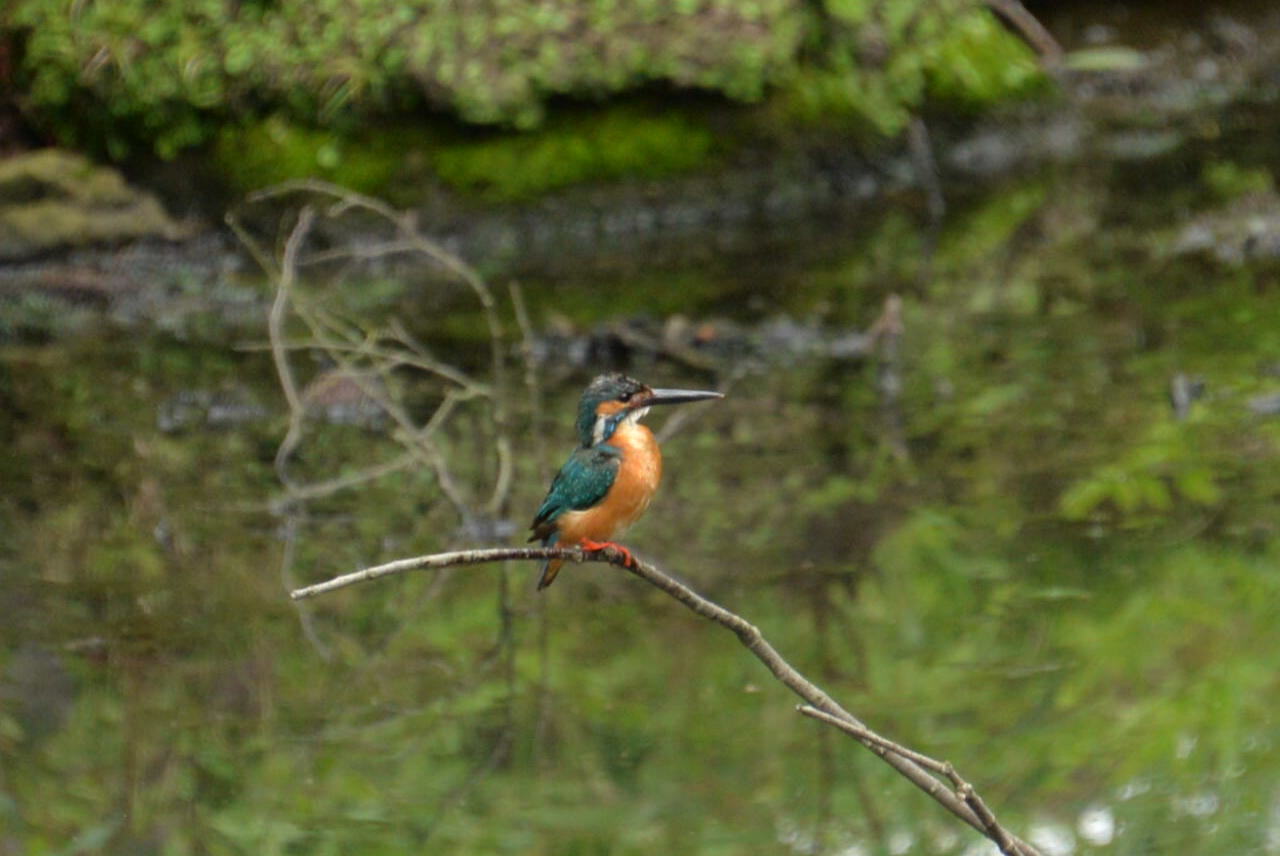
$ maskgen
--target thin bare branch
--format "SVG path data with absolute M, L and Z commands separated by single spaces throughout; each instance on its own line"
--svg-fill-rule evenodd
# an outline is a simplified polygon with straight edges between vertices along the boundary
M 805 715 L 830 725 L 852 736 L 872 748 L 882 749 L 895 753 L 911 760 L 920 766 L 942 775 L 948 775 L 949 765 L 912 750 L 878 734 L 858 723 L 852 723 L 809 705 L 799 705 L 796 710 Z
M 299 389 L 286 353 L 282 348 L 284 321 L 290 301 L 290 293 L 295 280 L 297 255 L 314 222 L 314 212 L 308 205 L 300 210 L 297 221 L 286 243 L 277 281 L 276 295 L 268 316 L 268 333 L 272 346 L 272 356 L 280 384 L 289 408 L 289 425 L 285 436 L 277 450 L 274 463 L 277 474 L 283 484 L 292 490 L 293 482 L 287 471 L 288 459 L 300 441 L 305 410 Z
M 310 484 L 298 485 L 288 492 L 284 499 L 275 499 L 268 506 L 277 509 L 282 505 L 293 501 L 319 499 L 411 467 L 419 460 L 413 452 L 405 452 L 391 459 L 345 475 Z
M 482 277 L 462 259 L 418 231 L 415 212 L 403 212 L 378 199 L 319 180 L 311 179 L 282 183 L 249 196 L 250 203 L 294 193 L 306 193 L 330 198 L 333 202 L 324 211 L 333 218 L 353 209 L 364 209 L 386 220 L 396 230 L 396 240 L 373 245 L 351 254 L 355 258 L 371 258 L 391 253 L 416 252 L 430 259 L 467 285 L 479 303 L 489 332 L 492 388 L 473 382 L 460 371 L 437 364 L 400 329 L 400 339 L 407 349 L 418 352 L 416 360 L 380 349 L 373 334 L 343 329 L 341 321 L 314 307 L 309 310 L 295 302 L 292 309 L 308 323 L 320 347 L 344 368 L 351 369 L 351 362 L 340 355 L 349 353 L 368 360 L 378 356 L 431 371 L 471 391 L 487 394 L 492 404 L 488 411 L 494 433 L 495 475 L 489 497 L 482 506 L 489 515 L 502 514 L 509 500 L 514 471 L 514 453 L 510 435 L 510 420 L 506 399 L 504 334 L 495 298 Z M 409 418 L 398 404 L 352 371 L 352 379 L 391 416 L 436 475 L 440 487 L 464 521 L 472 519 L 478 511 L 466 499 L 439 448 Z M 282 266 L 296 267 L 296 260 Z M 324 260 L 338 259 L 337 254 Z
M 654 337 L 646 334 L 625 323 L 610 325 L 609 332 L 624 344 L 633 349 L 644 350 L 667 357 L 700 371 L 713 372 L 720 368 L 716 361 L 693 348 L 674 341 L 669 341 L 663 337 Z
M 983 824 L 985 833 L 997 846 L 1002 854 L 1009 856 L 1027 856 L 1032 852 L 1029 845 L 1014 836 L 998 822 L 994 815 L 970 783 L 963 780 L 951 769 L 950 774 L 956 785 L 956 792 L 974 812 Z
M 848 734 L 870 748 L 887 751 L 908 759 L 922 767 L 947 778 L 952 784 L 955 796 L 968 805 L 981 824 L 981 830 L 1007 856 L 1030 856 L 1035 853 L 1031 846 L 1012 835 L 997 820 L 989 808 L 969 783 L 960 777 L 950 762 L 940 761 L 896 743 L 870 730 L 864 725 L 847 721 L 809 705 L 799 705 L 798 712 L 832 726 Z
M 583 551 L 540 547 L 516 547 L 512 548 L 487 548 L 435 554 L 399 560 L 363 569 L 292 591 L 290 595 L 293 600 L 300 600 L 385 576 L 426 569 L 436 569 L 460 565 L 476 564 L 507 560 L 560 558 L 583 562 L 591 555 Z
M 378 357 L 388 362 L 434 374 L 449 382 L 472 391 L 477 395 L 490 395 L 491 391 L 487 385 L 472 379 L 453 367 L 415 353 L 409 353 L 376 346 L 366 348 L 337 344 L 331 346 L 336 352 L 351 353 L 357 352 L 370 357 Z M 311 340 L 301 341 L 286 340 L 280 344 L 281 350 L 288 351 L 326 350 L 327 346 Z M 249 352 L 272 348 L 271 345 L 245 344 L 238 346 L 238 350 Z
M 434 473 L 439 486 L 462 520 L 470 520 L 474 514 L 461 490 L 427 427 L 419 428 L 401 404 L 390 398 L 378 384 L 373 383 L 354 367 L 354 362 L 344 354 L 368 355 L 363 346 L 368 342 L 355 344 L 348 342 L 348 350 L 338 350 L 340 343 L 334 337 L 344 335 L 339 324 L 324 313 L 313 313 L 295 305 L 295 310 L 307 323 L 317 341 L 350 377 L 353 382 L 393 420 L 402 431 L 403 440 Z
M 305 179 L 286 182 L 257 192 L 248 198 L 253 202 L 301 192 L 327 196 L 335 200 L 327 212 L 329 216 L 337 216 L 351 209 L 362 208 L 380 216 L 396 227 L 400 235 L 400 241 L 393 245 L 394 251 L 417 250 L 459 278 L 472 289 L 481 303 L 490 327 L 491 336 L 500 339 L 500 326 L 496 314 L 496 304 L 490 291 L 478 273 L 461 259 L 436 242 L 427 238 L 417 230 L 416 218 L 413 212 L 401 212 L 381 200 L 318 179 Z
M 1035 848 L 1003 830 L 969 788 L 950 789 L 931 773 L 949 771 L 953 782 L 960 781 L 948 764 L 940 771 L 935 760 L 923 765 L 918 759 L 928 759 L 874 733 L 785 660 L 755 626 L 737 614 L 704 597 L 666 573 L 643 561 L 625 564 L 625 556 L 610 546 L 597 551 L 539 547 L 505 547 L 468 550 L 415 557 L 366 568 L 293 591 L 291 597 L 298 600 L 382 577 L 411 571 L 512 560 L 538 560 L 560 558 L 576 561 L 607 562 L 618 565 L 681 602 L 686 608 L 732 631 L 780 682 L 802 698 L 824 720 L 856 735 L 864 745 L 955 816 L 996 843 L 1007 856 L 1041 856 Z
M 224 219 L 230 229 L 244 245 L 265 273 L 274 279 L 279 277 L 279 269 L 274 259 L 245 228 L 233 212 L 228 212 Z
M 474 379 L 461 370 L 435 359 L 426 347 L 420 344 L 404 327 L 400 319 L 393 319 L 390 324 L 390 330 L 395 341 L 411 352 L 412 357 L 400 353 L 399 358 L 406 365 L 437 374 L 470 391 L 474 394 L 492 395 L 493 391 L 490 386 Z M 384 353 L 378 349 L 374 349 L 374 353 Z
M 414 243 L 401 239 L 337 248 L 316 252 L 308 256 L 303 262 L 303 266 L 313 266 L 338 261 L 370 261 L 392 255 L 414 253 L 418 252 L 418 248 Z
M 986 5 L 994 12 L 1036 52 L 1047 69 L 1054 72 L 1060 64 L 1063 56 L 1063 50 L 1055 38 L 1033 14 L 1018 0 L 986 0 Z

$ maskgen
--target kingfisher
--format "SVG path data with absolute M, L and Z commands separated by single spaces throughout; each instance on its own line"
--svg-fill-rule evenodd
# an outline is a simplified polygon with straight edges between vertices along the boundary
M 662 458 L 658 443 L 649 428 L 639 422 L 653 406 L 724 398 L 720 392 L 677 389 L 655 389 L 621 373 L 608 373 L 594 378 L 581 395 L 576 423 L 579 444 L 556 475 L 531 524 L 531 541 L 540 540 L 544 546 L 579 547 L 590 551 L 612 547 L 622 554 L 627 565 L 635 564 L 629 550 L 609 540 L 636 521 L 647 508 L 662 478 Z M 552 558 L 543 564 L 537 587 L 540 591 L 552 583 L 565 560 Z

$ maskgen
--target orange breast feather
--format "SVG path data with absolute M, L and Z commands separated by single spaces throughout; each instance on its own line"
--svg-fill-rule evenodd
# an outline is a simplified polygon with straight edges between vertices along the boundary
M 622 454 L 618 474 L 604 500 L 594 508 L 564 513 L 557 522 L 560 546 L 575 545 L 584 539 L 603 541 L 612 539 L 637 520 L 647 508 L 661 480 L 662 470 L 661 453 L 652 432 L 641 424 L 623 423 L 607 441 L 621 450 Z

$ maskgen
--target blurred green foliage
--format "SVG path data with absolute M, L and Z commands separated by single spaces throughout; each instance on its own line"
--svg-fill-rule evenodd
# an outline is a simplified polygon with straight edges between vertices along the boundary
M 614 293 L 649 291 L 663 311 L 764 322 L 788 311 L 837 330 L 864 328 L 890 292 L 904 297 L 900 456 L 871 363 L 804 359 L 750 373 L 668 441 L 664 490 L 628 543 L 757 624 L 782 653 L 879 730 L 957 765 L 1016 831 L 1056 823 L 1085 855 L 1263 853 L 1274 821 L 1277 693 L 1280 422 L 1249 411 L 1252 396 L 1276 391 L 1280 320 L 1270 272 L 1169 255 L 1163 165 L 1144 163 L 1145 197 L 1115 191 L 1118 176 L 1080 168 L 1034 176 L 954 207 L 936 236 L 899 206 L 841 228 L 845 242 L 831 255 L 705 259 L 677 276 L 522 283 L 539 328 L 556 315 L 584 325 L 614 318 Z M 85 850 L 206 854 L 474 853 L 721 854 L 889 847 L 887 837 L 905 834 L 916 852 L 963 854 L 975 840 L 849 740 L 824 738 L 733 638 L 611 568 L 572 566 L 544 596 L 533 594 L 531 566 L 481 567 L 389 579 L 317 599 L 306 613 L 324 647 L 309 644 L 280 573 L 280 521 L 266 511 L 283 414 L 236 427 L 160 431 L 155 412 L 183 391 L 241 386 L 262 402 L 278 401 L 267 354 L 166 336 L 110 335 L 3 351 L 0 477 L 0 575 L 0 822 L 27 853 Z M 314 505 L 292 566 L 307 581 L 385 559 L 474 543 L 425 472 L 411 470 Z M 577 382 L 544 365 L 542 399 L 511 398 L 518 455 L 514 522 L 534 506 L 567 443 Z M 308 432 L 298 476 L 344 475 L 399 450 L 382 432 L 325 424 Z M 492 430 L 477 401 L 466 401 L 438 439 L 467 482 L 484 485 Z M 447 357 L 452 312 L 401 313 L 433 351 Z M 1203 377 L 1206 393 L 1179 422 L 1164 397 L 1176 372 Z M 46 651 L 48 696 L 11 690 L 31 645 Z M 1119 832 L 1108 845 L 1075 834 L 1085 808 L 1109 811 Z M 659 382 L 688 382 L 687 370 L 652 362 L 634 368 Z M 331 312 L 362 310 L 360 298 L 329 295 Z M 409 400 L 437 392 L 404 384 Z
M 1028 50 L 973 0 L 898 0 L 809 3 L 798 0 L 628 0 L 624 2 L 509 0 L 499 3 L 375 0 L 259 3 L 211 0 L 189 3 L 112 0 L 68 6 L 59 0 L 18 0 L 0 25 L 21 37 L 23 62 L 16 75 L 32 111 L 65 142 L 119 156 L 141 145 L 166 157 L 215 137 L 219 129 L 276 116 L 323 134 L 351 135 L 370 119 L 447 111 L 467 122 L 530 129 L 543 122 L 550 100 L 562 96 L 590 100 L 653 86 L 708 91 L 736 101 L 755 102 L 774 91 L 797 115 L 858 117 L 883 133 L 893 133 L 928 94 L 961 104 L 985 104 L 1027 92 L 1042 79 Z
M 823 7 L 825 25 L 812 44 L 813 60 L 799 64 L 777 98 L 791 118 L 822 123 L 856 121 L 877 135 L 891 136 L 902 130 L 911 116 L 929 99 L 952 108 L 971 109 L 1042 91 L 1046 81 L 1031 50 L 1007 32 L 985 7 L 962 0 L 915 0 L 911 2 L 874 3 L 867 0 L 834 0 Z

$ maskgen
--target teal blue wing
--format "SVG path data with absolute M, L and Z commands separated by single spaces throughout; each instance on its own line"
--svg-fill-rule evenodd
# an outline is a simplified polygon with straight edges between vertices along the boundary
M 588 448 L 580 448 L 571 455 L 554 479 L 546 497 L 537 512 L 531 525 L 533 534 L 529 541 L 540 539 L 547 545 L 555 542 L 556 519 L 566 511 L 591 508 L 603 500 L 616 479 L 621 461 L 621 451 L 615 447 L 604 444 Z

